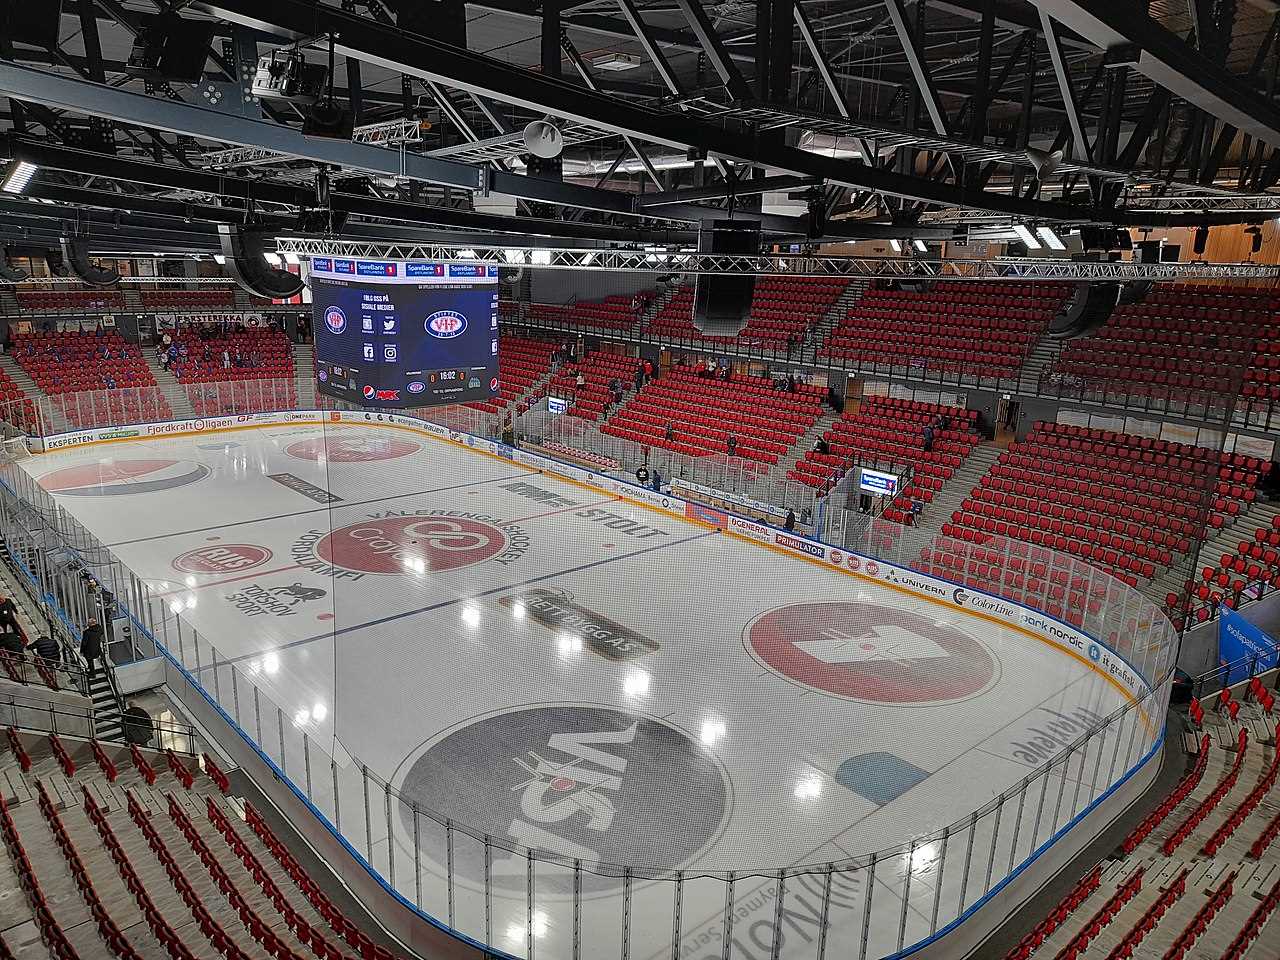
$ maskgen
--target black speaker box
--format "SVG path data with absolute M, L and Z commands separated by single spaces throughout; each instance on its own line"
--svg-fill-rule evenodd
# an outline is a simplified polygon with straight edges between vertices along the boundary
M 185 19 L 175 14 L 145 17 L 141 32 L 135 37 L 126 66 L 127 72 L 137 75 L 158 74 L 165 79 L 177 82 L 196 83 L 201 79 L 207 59 L 210 55 L 215 26 L 214 21 Z
M 7 35 L 11 41 L 47 49 L 59 47 L 62 0 L 0 0 L 0 34 Z
M 220 224 L 218 228 L 220 241 L 226 269 L 240 286 L 254 295 L 275 299 L 287 299 L 296 295 L 302 290 L 304 285 L 300 276 L 270 266 L 263 257 L 266 237 L 263 233 L 244 229 L 237 225 Z
M 70 272 L 65 261 L 61 249 L 50 249 L 45 250 L 44 255 L 49 272 L 54 276 L 61 277 L 68 277 Z
M 28 279 L 30 275 L 27 270 L 14 266 L 9 260 L 10 255 L 8 250 L 4 250 L 0 252 L 0 279 L 9 282 L 20 282 Z
M 110 287 L 119 283 L 122 275 L 116 270 L 106 270 L 94 265 L 90 262 L 88 244 L 83 239 L 62 237 L 60 246 L 64 262 L 70 267 L 71 271 L 87 285 L 95 287 Z
M 1095 329 L 1107 320 L 1117 304 L 1120 296 L 1120 283 L 1080 283 L 1051 320 L 1047 334 L 1054 339 L 1063 340 L 1081 337 Z
M 736 274 L 697 274 L 695 283 L 693 324 L 698 330 L 708 336 L 735 337 L 746 327 L 754 291 L 755 275 Z M 698 252 L 706 254 L 753 255 L 760 251 L 760 232 L 758 222 L 714 221 L 699 230 Z

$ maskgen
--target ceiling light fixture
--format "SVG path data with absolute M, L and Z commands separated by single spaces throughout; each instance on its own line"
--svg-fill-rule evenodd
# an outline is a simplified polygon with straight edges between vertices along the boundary
M 1049 249 L 1057 251 L 1064 251 L 1067 249 L 1066 245 L 1050 227 L 1044 226 L 1040 226 L 1035 231 L 1048 247 Z
M 26 161 L 15 161 L 0 185 L 0 190 L 6 193 L 19 194 L 24 192 L 38 170 L 38 166 Z
M 1028 250 L 1037 250 L 1042 248 L 1042 244 L 1026 226 L 1021 224 L 1016 224 L 1011 227 L 1018 237 L 1026 246 Z

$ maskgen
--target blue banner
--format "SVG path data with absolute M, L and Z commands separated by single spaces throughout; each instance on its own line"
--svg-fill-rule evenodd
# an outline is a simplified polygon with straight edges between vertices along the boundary
M 1228 685 L 1232 685 L 1247 680 L 1250 676 L 1276 667 L 1280 653 L 1274 640 L 1235 610 L 1222 606 L 1220 610 L 1219 629 L 1219 659 L 1229 665 Z

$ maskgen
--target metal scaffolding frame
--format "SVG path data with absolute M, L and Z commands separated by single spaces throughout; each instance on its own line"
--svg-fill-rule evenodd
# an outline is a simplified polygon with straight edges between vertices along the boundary
M 893 257 L 870 258 L 791 255 L 720 255 L 652 249 L 558 249 L 524 246 L 480 247 L 446 243 L 406 243 L 319 238 L 281 235 L 276 237 L 277 252 L 309 257 L 313 256 L 408 260 L 465 260 L 516 268 L 641 272 L 655 274 L 747 274 L 798 277 L 838 277 L 913 280 L 939 279 L 981 281 L 1091 281 L 1280 280 L 1280 266 L 1259 264 L 1101 262 L 1018 258 L 929 260 Z

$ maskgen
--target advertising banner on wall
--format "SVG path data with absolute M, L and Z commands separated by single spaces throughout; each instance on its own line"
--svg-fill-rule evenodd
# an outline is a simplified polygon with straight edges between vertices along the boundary
M 1220 611 L 1219 632 L 1219 659 L 1230 666 L 1228 684 L 1234 684 L 1244 681 L 1251 675 L 1276 667 L 1280 655 L 1275 640 L 1237 611 L 1223 606 Z

